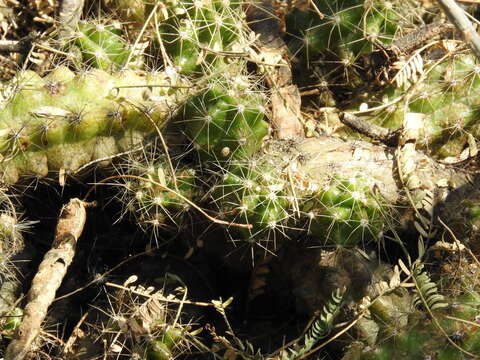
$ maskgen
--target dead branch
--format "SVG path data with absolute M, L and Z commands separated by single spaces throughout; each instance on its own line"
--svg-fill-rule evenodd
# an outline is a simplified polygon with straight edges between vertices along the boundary
M 465 14 L 462 8 L 453 0 L 437 0 L 449 19 L 461 33 L 463 38 L 469 45 L 472 49 L 476 56 L 480 59 L 480 37 L 476 31 L 474 27 Z
M 31 287 L 27 296 L 27 304 L 24 309 L 23 319 L 6 351 L 4 360 L 22 360 L 29 351 L 31 345 L 41 330 L 41 325 L 47 313 L 48 308 L 55 298 L 55 294 L 61 283 L 72 260 L 75 253 L 76 244 L 83 230 L 86 218 L 86 207 L 91 205 L 75 198 L 62 208 L 56 230 L 56 232 L 52 247 L 45 255 L 32 282 Z
M 355 116 L 355 115 L 348 113 L 342 112 L 339 117 L 340 121 L 344 124 L 355 130 L 361 134 L 369 137 L 372 139 L 377 140 L 389 146 L 396 146 L 398 143 L 398 139 L 399 135 L 398 131 L 393 130 L 382 127 L 368 122 Z
M 84 0 L 63 0 L 59 11 L 58 20 L 61 25 L 61 29 L 59 33 L 59 38 L 64 39 L 68 38 L 75 29 L 81 16 L 84 4 Z

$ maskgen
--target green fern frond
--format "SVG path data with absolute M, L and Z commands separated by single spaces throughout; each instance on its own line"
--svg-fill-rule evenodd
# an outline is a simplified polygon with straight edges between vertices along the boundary
M 346 291 L 346 287 L 336 289 L 332 294 L 331 298 L 324 306 L 317 320 L 314 321 L 306 333 L 303 341 L 304 343 L 302 347 L 297 344 L 288 349 L 288 354 L 284 353 L 284 360 L 293 360 L 309 352 L 319 340 L 328 336 L 333 326 L 334 321 L 343 306 L 343 299 Z
M 443 295 L 439 294 L 437 286 L 430 278 L 428 274 L 423 270 L 424 265 L 420 263 L 416 263 L 416 265 L 414 264 L 413 278 L 415 279 L 416 287 L 416 293 L 413 300 L 416 307 L 422 304 L 430 309 L 430 310 L 434 310 L 446 307 L 448 305 Z

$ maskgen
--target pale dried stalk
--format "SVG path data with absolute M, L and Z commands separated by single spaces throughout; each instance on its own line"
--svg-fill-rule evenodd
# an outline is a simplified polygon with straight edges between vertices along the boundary
M 58 20 L 61 26 L 59 34 L 59 39 L 66 39 L 70 38 L 72 34 L 76 29 L 78 22 L 80 19 L 84 5 L 84 0 L 63 0 L 61 4 L 59 13 Z
M 83 230 L 86 218 L 86 208 L 89 204 L 75 198 L 62 208 L 56 230 L 56 232 L 52 247 L 45 255 L 32 282 L 32 284 L 27 296 L 28 302 L 24 309 L 24 313 L 22 322 L 18 328 L 13 339 L 7 348 L 4 359 L 7 360 L 22 360 L 28 352 L 32 343 L 40 332 L 42 323 L 47 313 L 48 308 L 53 301 L 55 297 L 56 292 L 59 287 L 74 256 L 77 241 Z
M 480 59 L 480 37 L 472 24 L 469 20 L 464 11 L 454 0 L 437 0 L 437 1 L 444 11 L 449 19 L 452 23 L 460 32 L 463 38 L 469 45 L 473 51 L 476 56 Z

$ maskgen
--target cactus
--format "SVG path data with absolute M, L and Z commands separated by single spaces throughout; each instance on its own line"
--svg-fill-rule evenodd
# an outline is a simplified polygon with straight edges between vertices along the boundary
M 381 330 L 377 339 L 376 344 L 373 348 L 361 350 L 357 358 L 363 360 L 399 359 L 407 358 L 412 359 L 424 359 L 428 357 L 434 357 L 438 359 L 455 360 L 467 359 L 472 358 L 457 348 L 433 325 L 433 321 L 425 318 L 423 312 L 417 311 L 410 314 L 407 325 L 392 332 L 388 332 L 388 326 L 393 326 L 393 324 L 384 323 L 380 326 Z M 479 353 L 480 347 L 478 327 L 469 322 L 475 322 L 480 310 L 480 299 L 477 293 L 455 299 L 449 310 L 434 313 L 448 337 L 459 347 L 465 351 L 475 355 Z
M 237 159 L 248 159 L 260 149 L 263 138 L 268 134 L 268 125 L 264 119 L 266 98 L 259 92 L 255 92 L 251 80 L 248 76 L 242 75 L 240 66 L 244 62 L 238 62 L 230 67 L 236 69 L 217 78 L 212 78 L 206 88 L 194 97 L 190 98 L 186 105 L 182 119 L 187 136 L 191 139 L 195 147 L 203 158 L 222 162 Z
M 23 314 L 23 310 L 15 306 L 11 311 L 5 314 L 2 314 L 2 319 L 0 322 L 0 335 L 6 338 L 12 338 L 16 329 L 20 325 Z
M 13 91 L 0 113 L 0 153 L 3 158 L 1 169 L 3 181 L 10 184 L 17 182 L 21 175 L 47 176 L 48 172 L 64 170 L 68 173 L 74 172 L 89 162 L 109 157 L 123 151 L 132 149 L 148 136 L 155 133 L 162 128 L 188 94 L 183 83 L 170 81 L 164 73 L 153 73 L 149 74 L 126 71 L 111 75 L 99 70 L 77 75 L 61 66 L 43 79 L 34 73 L 28 71 L 20 74 L 11 85 Z
M 333 245 L 350 247 L 361 244 L 365 245 L 369 241 L 380 239 L 383 230 L 387 209 L 373 193 L 367 185 L 368 183 L 360 177 L 348 179 L 333 179 L 321 189 L 314 194 L 312 198 L 300 206 L 308 221 L 310 233 L 322 240 L 325 245 Z
M 234 10 L 240 4 L 228 1 L 195 1 L 185 0 L 183 1 L 172 1 L 167 4 L 168 15 L 166 21 L 160 28 L 163 40 L 175 66 L 179 68 L 181 73 L 188 74 L 202 73 L 202 68 L 210 69 L 217 64 L 225 62 L 219 54 L 232 51 L 236 41 L 240 41 L 245 30 L 240 18 Z
M 351 88 L 362 84 L 362 79 L 359 75 L 362 70 L 359 61 L 361 55 L 370 53 L 375 47 L 374 42 L 386 45 L 390 43 L 397 31 L 399 23 L 409 17 L 404 15 L 407 11 L 408 5 L 392 1 L 376 0 L 367 2 L 356 0 L 337 0 L 333 1 L 325 0 L 316 0 L 315 4 L 322 16 L 313 10 L 307 11 L 295 10 L 287 17 L 287 30 L 290 35 L 290 46 L 305 65 L 310 67 L 312 63 L 319 62 L 323 64 L 322 69 L 330 85 L 336 86 L 340 85 Z
M 156 336 L 156 338 L 148 342 L 147 349 L 147 353 L 146 360 L 168 360 L 173 358 L 173 354 L 175 353 L 175 349 L 184 338 L 185 336 L 184 331 L 177 327 L 168 327 L 160 334 Z
M 78 24 L 78 29 L 73 43 L 79 48 L 82 56 L 82 66 L 88 66 L 103 70 L 117 70 L 126 66 L 131 52 L 126 42 L 122 37 L 121 29 L 111 24 L 107 24 L 82 22 Z
M 404 288 L 395 290 L 387 284 L 394 285 L 395 281 L 384 282 L 384 286 L 376 283 L 374 289 L 384 289 L 379 297 L 370 303 L 369 310 L 370 315 L 369 324 L 365 322 L 358 329 L 360 334 L 366 334 L 361 339 L 366 345 L 357 347 L 351 347 L 343 359 L 375 360 L 386 359 L 422 359 L 433 357 L 440 359 L 469 359 L 472 355 L 478 355 L 480 350 L 479 333 L 477 324 L 480 311 L 480 297 L 477 278 L 479 268 L 477 263 L 469 261 L 465 258 L 466 253 L 454 255 L 459 259 L 451 259 L 452 263 L 446 266 L 442 265 L 440 273 L 442 282 L 442 292 L 423 269 L 423 264 L 417 260 L 410 274 L 415 285 L 415 296 L 411 297 Z M 451 278 L 451 266 L 455 267 L 455 278 Z M 370 330 L 376 327 L 375 332 Z
M 176 232 L 184 225 L 192 202 L 196 199 L 198 191 L 195 185 L 195 170 L 181 165 L 175 166 L 173 175 L 166 155 L 162 154 L 158 156 L 150 155 L 145 158 L 137 159 L 133 158 L 124 164 L 119 177 L 123 177 L 122 182 L 123 193 L 119 197 L 125 209 L 134 215 L 139 226 L 152 234 L 156 241 L 160 239 L 159 235 L 162 231 L 166 234 L 170 227 Z
M 480 134 L 480 128 L 478 122 L 478 107 L 480 99 L 475 95 L 480 84 L 479 77 L 479 65 L 473 55 L 461 55 L 450 58 L 433 68 L 426 67 L 423 71 L 425 78 L 418 83 L 412 93 L 405 101 L 393 102 L 400 94 L 398 90 L 387 88 L 381 95 L 377 95 L 366 102 L 375 107 L 379 103 L 392 104 L 381 111 L 365 116 L 366 120 L 379 124 L 386 127 L 395 129 L 400 127 L 406 112 L 416 113 L 422 120 L 421 138 L 417 142 L 419 147 L 439 159 L 458 158 L 463 150 L 470 147 L 474 138 L 478 138 Z
M 252 225 L 252 229 L 234 228 L 229 229 L 231 237 L 235 240 L 248 240 L 258 244 L 264 244 L 267 249 L 270 241 L 274 244 L 273 248 L 277 245 L 275 241 L 282 236 L 286 236 L 285 229 L 288 220 L 291 216 L 290 204 L 291 198 L 287 197 L 286 182 L 273 165 L 255 160 L 251 160 L 247 163 L 236 163 L 231 165 L 228 171 L 224 171 L 222 180 L 211 190 L 211 196 L 221 217 L 233 222 Z

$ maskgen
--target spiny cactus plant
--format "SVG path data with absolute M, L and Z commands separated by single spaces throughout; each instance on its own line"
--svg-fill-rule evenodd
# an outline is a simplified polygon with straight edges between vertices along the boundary
M 81 58 L 80 62 L 84 68 L 86 66 L 104 70 L 118 70 L 124 67 L 132 68 L 133 63 L 138 54 L 134 54 L 122 36 L 122 30 L 120 26 L 113 24 L 92 23 L 86 22 L 79 22 L 78 29 L 74 36 L 73 44 L 79 48 L 82 59 Z M 131 64 L 126 64 L 128 60 Z
M 14 265 L 11 262 L 13 256 L 23 250 L 24 242 L 22 232 L 27 231 L 29 227 L 32 223 L 27 221 L 22 221 L 13 202 L 12 197 L 3 190 L 0 193 L 0 269 L 1 275 L 0 279 L 7 281 L 15 278 L 13 270 Z
M 348 179 L 332 179 L 329 184 L 324 184 L 323 188 L 318 189 L 310 199 L 301 205 L 301 209 L 308 221 L 309 232 L 320 239 L 326 245 L 344 246 L 348 247 L 365 244 L 371 241 L 380 239 L 385 225 L 385 218 L 390 210 L 382 202 L 380 198 L 374 194 L 367 181 L 359 176 Z
M 159 334 L 155 338 L 148 342 L 147 349 L 146 360 L 167 360 L 172 359 L 177 347 L 182 340 L 184 340 L 185 332 L 181 328 L 177 327 L 168 327 Z
M 187 103 L 180 121 L 184 124 L 185 132 L 202 158 L 206 160 L 213 160 L 219 162 L 226 162 L 236 159 L 247 159 L 259 151 L 263 139 L 268 133 L 268 125 L 264 118 L 266 110 L 266 97 L 256 89 L 252 78 L 244 74 L 244 61 L 238 61 L 230 65 L 230 69 L 223 74 L 209 79 L 208 84 L 195 97 L 191 97 Z
M 421 138 L 416 142 L 420 147 L 439 159 L 460 159 L 462 151 L 475 151 L 474 141 L 480 134 L 480 129 L 478 123 L 478 109 L 479 99 L 474 95 L 480 83 L 479 79 L 480 69 L 478 62 L 472 55 L 464 54 L 450 55 L 443 49 L 435 49 L 431 51 L 442 51 L 446 59 L 439 64 L 435 63 L 424 67 L 418 75 L 420 79 L 417 84 L 413 86 L 408 96 L 403 96 L 401 91 L 392 88 L 386 89 L 381 95 L 366 101 L 372 107 L 384 105 L 380 111 L 369 114 L 363 117 L 367 120 L 386 127 L 396 129 L 400 127 L 406 112 L 416 113 L 422 120 Z M 402 65 L 408 67 L 408 61 Z M 405 70 L 400 68 L 400 72 Z
M 419 311 L 412 312 L 409 316 L 408 324 L 403 328 L 394 327 L 394 324 L 383 323 L 376 344 L 369 349 L 365 349 L 358 355 L 358 359 L 372 360 L 409 358 L 414 359 L 424 359 L 429 356 L 441 359 L 468 359 L 480 352 L 478 327 L 476 323 L 479 313 L 480 300 L 477 293 L 470 296 L 459 298 L 453 301 L 449 309 L 432 313 L 438 320 L 444 332 L 440 332 L 434 321 L 430 319 L 423 313 Z M 394 328 L 395 332 L 389 332 L 388 328 Z
M 385 359 L 400 359 L 404 358 L 421 359 L 428 357 L 433 357 L 441 359 L 468 359 L 477 355 L 479 351 L 478 317 L 480 313 L 480 297 L 477 291 L 478 287 L 466 287 L 467 278 L 461 285 L 456 282 L 452 285 L 457 289 L 452 292 L 444 282 L 442 294 L 435 283 L 425 270 L 423 264 L 417 260 L 412 267 L 412 271 L 405 270 L 415 288 L 413 297 L 408 294 L 405 289 L 393 289 L 399 286 L 399 282 L 390 282 L 391 285 L 396 284 L 370 303 L 369 307 L 370 319 L 359 323 L 358 334 L 364 334 L 361 340 L 369 344 L 362 347 L 351 347 L 343 359 L 366 359 L 370 360 Z M 478 265 L 463 263 L 458 267 L 459 262 L 455 262 L 460 273 L 471 272 L 478 273 Z M 472 282 L 479 285 L 475 277 Z
M 130 356 L 136 358 L 148 360 L 168 360 L 188 352 L 193 343 L 194 333 L 188 331 L 189 327 L 180 323 L 184 313 L 184 307 L 178 307 L 170 302 L 182 301 L 176 297 L 188 292 L 186 288 L 178 286 L 175 290 L 170 289 L 168 282 L 173 286 L 183 284 L 180 278 L 172 274 L 165 274 L 164 290 L 156 290 L 153 286 L 146 288 L 141 285 L 134 285 L 138 280 L 137 276 L 133 275 L 126 279 L 121 290 L 108 295 L 110 308 L 102 312 L 101 319 L 101 328 L 95 329 L 104 344 L 108 346 L 110 355 L 119 356 Z
M 180 73 L 190 75 L 201 76 L 218 65 L 226 64 L 225 55 L 237 56 L 243 52 L 246 45 L 246 28 L 243 22 L 241 9 L 241 2 L 236 1 L 204 0 L 173 0 L 162 3 L 153 3 L 146 1 L 134 1 L 112 0 L 110 4 L 129 26 L 135 28 L 137 32 L 142 28 L 148 32 L 154 48 L 165 49 L 168 54 L 169 59 L 163 59 L 164 63 L 174 65 Z M 165 56 L 164 52 L 160 55 Z
M 24 249 L 24 242 L 22 233 L 27 231 L 32 222 L 21 221 L 20 217 L 11 197 L 2 190 L 0 193 L 0 338 L 10 338 L 21 321 L 23 311 L 18 306 L 18 291 L 21 285 L 18 276 L 17 268 L 13 257 Z
M 179 68 L 181 73 L 188 74 L 201 73 L 210 68 L 224 62 L 225 57 L 220 55 L 235 51 L 235 42 L 238 46 L 237 51 L 241 49 L 240 44 L 245 45 L 245 28 L 240 17 L 241 12 L 236 11 L 240 6 L 241 2 L 211 0 L 189 1 L 178 1 L 174 0 L 166 4 L 167 15 L 164 24 L 159 28 L 163 40 L 175 66 Z
M 359 75 L 361 68 L 359 61 L 361 55 L 372 52 L 377 44 L 386 46 L 397 32 L 399 23 L 407 21 L 408 5 L 404 2 L 377 0 L 372 1 L 346 0 L 337 0 L 333 1 L 319 0 L 315 2 L 316 10 L 312 9 L 308 11 L 295 10 L 287 18 L 287 30 L 290 35 L 290 45 L 306 67 L 316 63 L 322 63 L 322 71 L 330 85 L 336 86 L 343 85 L 351 88 L 361 84 L 362 80 Z
M 147 136 L 155 133 L 164 126 L 185 99 L 188 86 L 178 79 L 172 80 L 164 73 L 137 73 L 133 71 L 125 71 L 112 75 L 99 70 L 77 75 L 66 68 L 60 67 L 43 78 L 29 71 L 20 74 L 6 89 L 11 92 L 8 97 L 3 99 L 3 107 L 0 111 L 0 152 L 3 158 L 1 166 L 3 183 L 14 183 L 23 175 L 46 176 L 48 172 L 64 170 L 68 173 L 73 173 L 89 162 L 109 157 L 125 150 L 131 150 Z
M 278 246 L 276 242 L 286 235 L 288 221 L 292 216 L 291 204 L 292 198 L 288 197 L 287 182 L 281 175 L 278 168 L 271 164 L 263 163 L 259 160 L 253 159 L 246 163 L 242 162 L 232 163 L 227 171 L 223 171 L 223 177 L 211 191 L 211 197 L 221 217 L 236 223 L 251 225 L 252 229 L 234 228 L 228 229 L 233 240 L 251 241 L 255 244 L 260 245 L 265 249 L 273 250 Z
M 2 312 L 2 319 L 0 322 L 0 338 L 5 338 L 9 339 L 13 337 L 15 331 L 20 324 L 23 314 L 23 310 L 17 307 L 13 307 L 10 311 L 6 312 Z
M 174 166 L 164 153 L 158 155 L 146 154 L 139 159 L 134 155 L 121 166 L 119 177 L 121 182 L 122 190 L 118 196 L 119 200 L 123 203 L 125 212 L 129 212 L 136 218 L 136 222 L 146 231 L 150 232 L 156 241 L 160 240 L 160 233 L 167 234 L 170 228 L 176 232 L 185 225 L 192 203 L 197 200 L 199 191 L 195 183 L 196 173 L 194 169 L 177 163 Z

